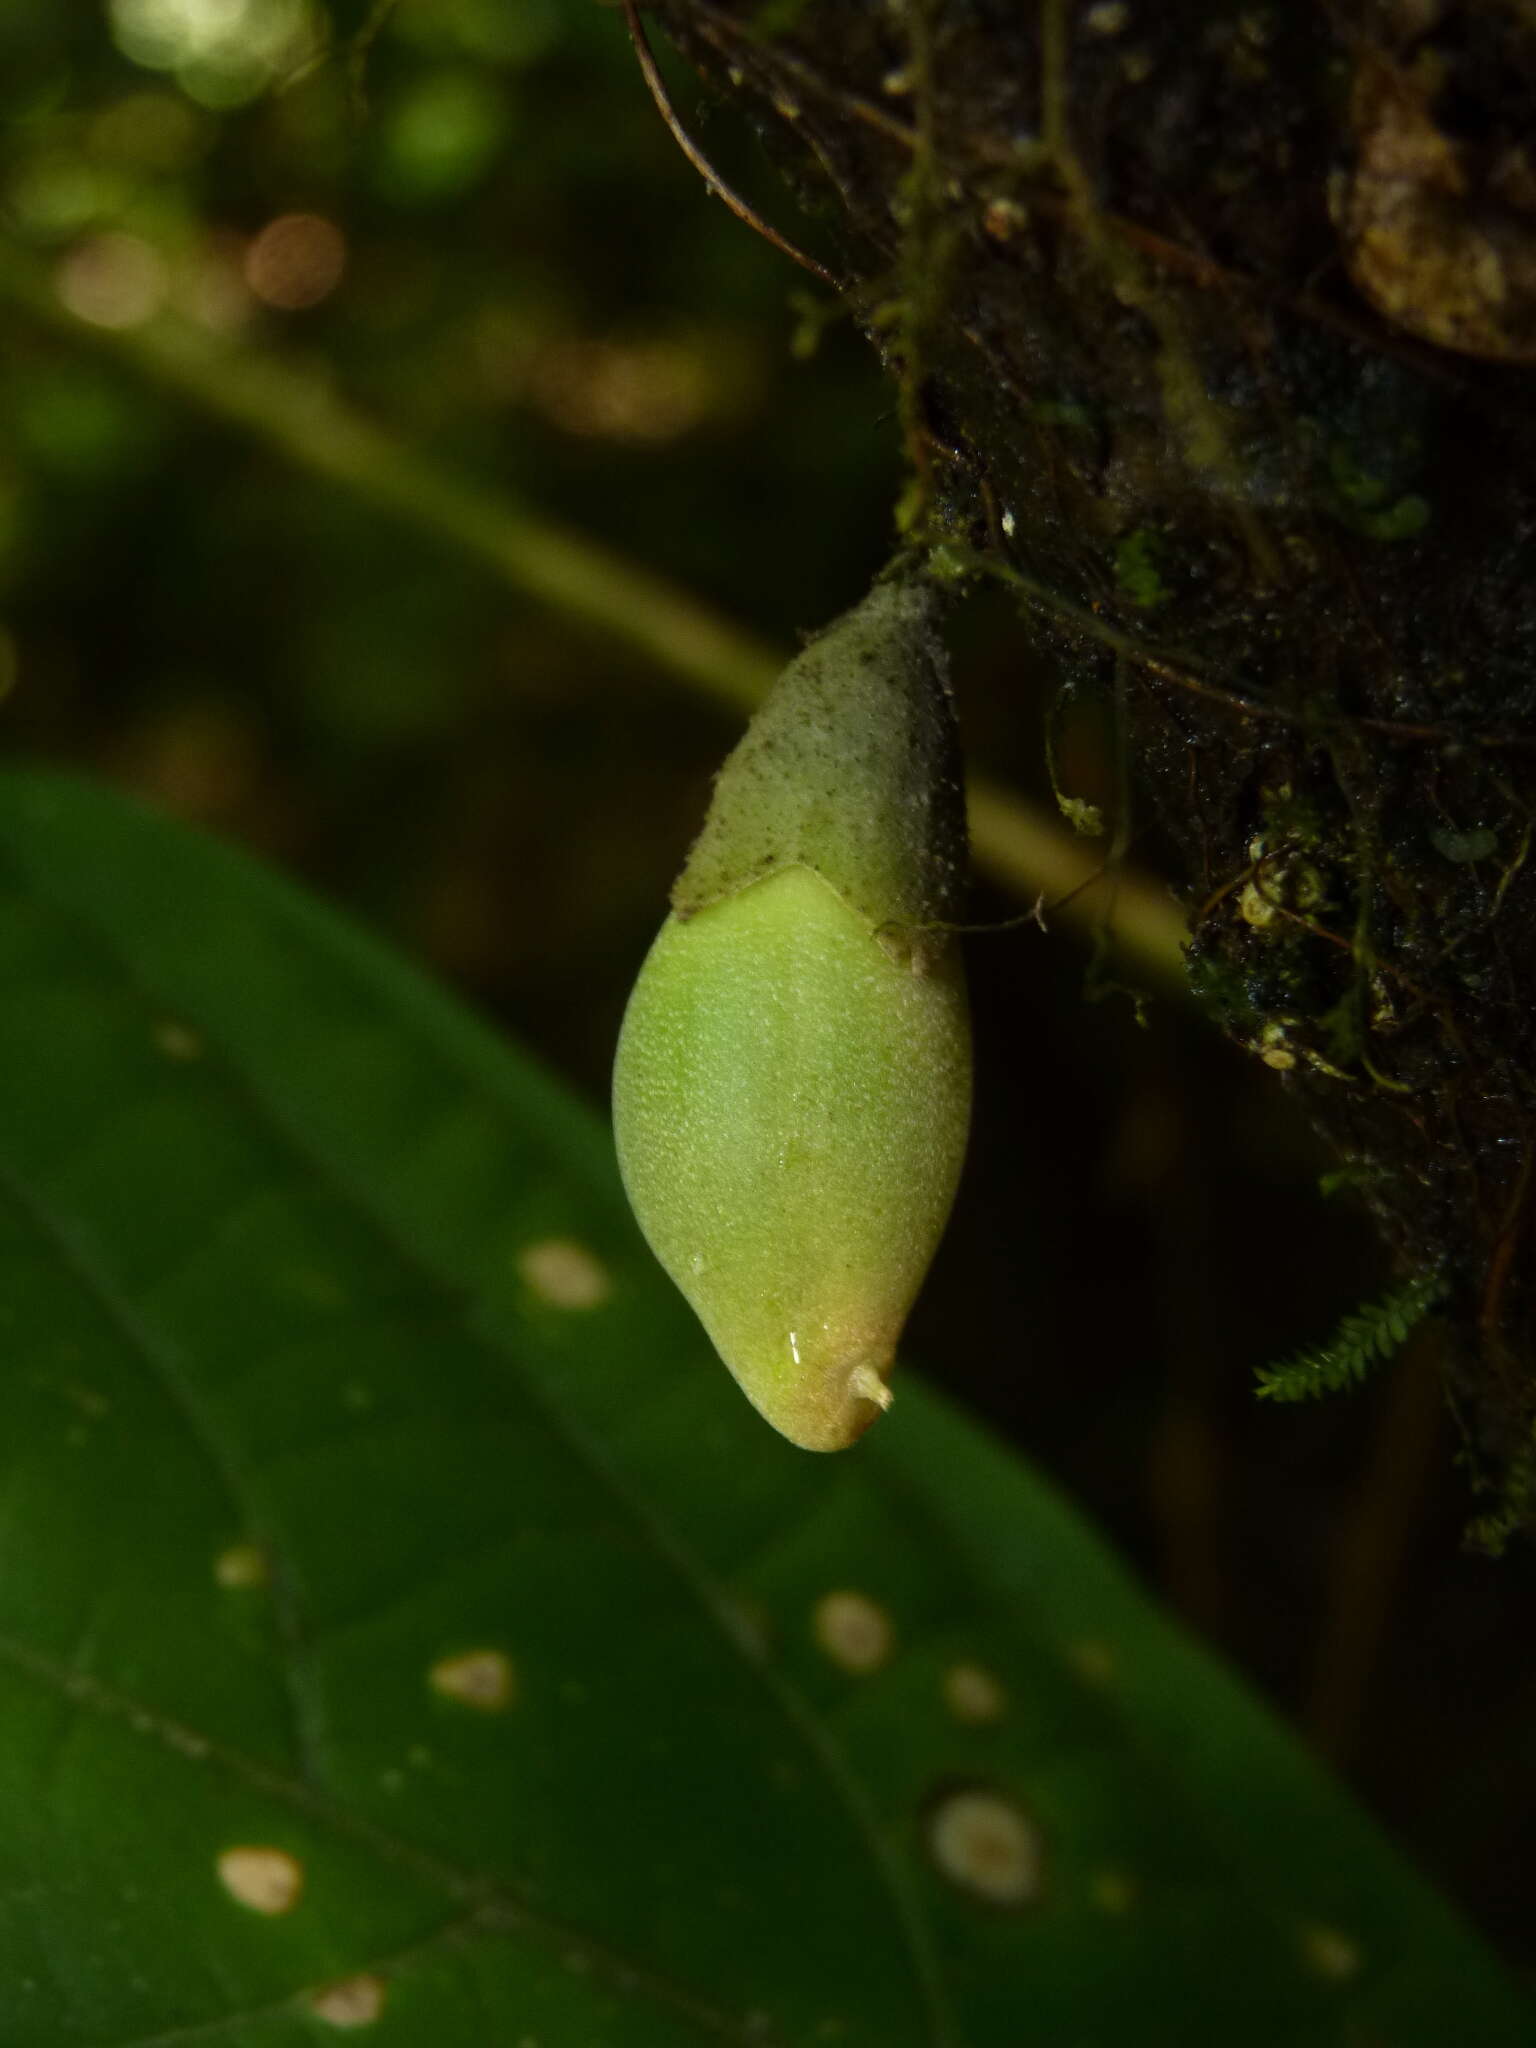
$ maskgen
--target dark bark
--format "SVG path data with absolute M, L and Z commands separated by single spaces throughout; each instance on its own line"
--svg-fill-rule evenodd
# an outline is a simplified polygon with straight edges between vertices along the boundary
M 1349 1163 L 1406 1273 L 1444 1270 L 1451 1383 L 1481 1470 L 1505 1485 L 1493 1525 L 1529 1516 L 1536 1493 L 1536 1294 L 1530 1264 L 1536 1221 L 1536 859 L 1528 859 L 1536 791 L 1536 405 L 1536 8 L 1527 0 L 1346 0 L 1239 5 L 1185 0 L 657 0 L 655 14 L 696 67 L 759 122 L 900 388 L 915 486 L 905 513 L 915 536 L 1012 580 L 1064 689 L 1116 692 L 1140 785 L 1180 852 L 1192 928 L 1191 973 L 1225 1029 L 1279 1070 Z

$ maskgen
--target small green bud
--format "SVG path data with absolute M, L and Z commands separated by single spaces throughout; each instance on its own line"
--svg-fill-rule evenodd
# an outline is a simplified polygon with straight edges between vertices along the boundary
M 784 673 L 720 775 L 706 824 L 673 893 L 673 909 L 642 968 L 626 1014 L 614 1074 L 614 1119 L 620 1166 L 634 1211 L 656 1255 L 694 1307 L 724 1361 L 763 1417 L 799 1446 L 823 1451 L 848 1446 L 891 1399 L 885 1384 L 901 1329 L 947 1219 L 963 1157 L 971 1098 L 969 1029 L 959 952 L 950 934 L 965 876 L 965 835 L 954 722 L 926 588 L 887 582 L 810 644 Z

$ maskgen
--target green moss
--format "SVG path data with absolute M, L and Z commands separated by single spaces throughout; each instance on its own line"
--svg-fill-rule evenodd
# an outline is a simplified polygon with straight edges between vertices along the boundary
M 1262 1022 L 1263 1010 L 1253 1002 L 1245 977 L 1227 961 L 1213 954 L 1194 955 L 1188 960 L 1187 976 L 1190 989 L 1196 1000 L 1206 1008 L 1220 1027 L 1232 1036 L 1245 1037 L 1256 1031 Z
M 1326 837 L 1326 826 L 1321 807 L 1313 794 L 1298 791 L 1287 781 L 1266 789 L 1261 798 L 1264 840 L 1271 845 L 1289 844 L 1307 850 L 1318 848 Z
M 1415 493 L 1399 493 L 1393 478 L 1367 467 L 1350 444 L 1335 442 L 1328 453 L 1328 477 L 1335 514 L 1354 531 L 1369 539 L 1392 541 L 1415 537 L 1427 527 L 1432 513 L 1428 500 Z
M 1027 418 L 1040 425 L 1069 428 L 1089 432 L 1097 432 L 1099 423 L 1094 413 L 1086 406 L 1075 401 L 1039 399 L 1026 406 Z
M 1510 1460 L 1499 1487 L 1498 1506 L 1473 1519 L 1466 1532 L 1466 1545 L 1494 1558 L 1502 1556 L 1511 1537 L 1536 1525 L 1536 1427 L 1532 1427 L 1528 1444 Z
M 1447 860 L 1457 864 L 1469 864 L 1489 857 L 1497 850 L 1498 834 L 1488 827 L 1463 833 L 1439 827 L 1430 830 L 1429 837 L 1432 845 Z
M 1104 836 L 1106 825 L 1101 807 L 1087 800 L 1066 795 L 1058 790 L 1055 795 L 1062 814 L 1078 833 L 1092 837 Z
M 1260 1397 L 1290 1403 L 1357 1387 L 1375 1365 L 1395 1355 L 1430 1310 L 1445 1296 L 1445 1282 L 1438 1272 L 1420 1274 L 1376 1303 L 1368 1303 L 1345 1318 L 1323 1344 L 1285 1363 L 1259 1371 L 1257 1378 Z
M 751 18 L 750 33 L 755 40 L 767 42 L 797 27 L 804 16 L 814 4 L 814 0 L 763 0 Z
M 1116 581 L 1133 603 L 1142 609 L 1152 610 L 1167 602 L 1171 595 L 1158 570 L 1156 558 L 1160 546 L 1157 535 L 1143 526 L 1117 543 L 1114 558 Z

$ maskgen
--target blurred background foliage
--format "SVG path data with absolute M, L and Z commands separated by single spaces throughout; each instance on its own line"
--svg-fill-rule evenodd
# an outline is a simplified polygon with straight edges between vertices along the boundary
M 287 0 L 10 0 L 0 10 L 0 280 L 41 265 L 73 332 L 7 305 L 0 375 L 0 740 L 9 751 L 71 763 L 260 850 L 391 933 L 591 1095 L 601 1095 L 623 1001 L 735 725 L 627 650 L 525 600 L 424 527 L 374 511 L 140 375 L 116 343 L 168 315 L 322 380 L 417 456 L 604 541 L 784 646 L 855 599 L 886 555 L 901 468 L 892 394 L 866 341 L 706 193 L 655 116 L 616 11 L 587 0 L 399 0 L 391 7 Z M 1536 1966 L 1528 1872 L 1536 1856 L 1536 1640 L 1528 1550 L 1495 1565 L 1459 1553 L 1469 1503 L 1422 1341 L 1361 1398 L 1279 1413 L 1253 1401 L 1253 1370 L 1322 1335 L 1384 1277 L 1370 1240 L 1271 1071 L 1242 1061 L 1170 997 L 1142 1006 L 1092 981 L 1077 943 L 1029 928 L 971 942 L 981 1067 L 976 1145 L 959 1211 L 911 1332 L 911 1355 L 1058 1475 L 1195 1627 L 1235 1658 L 1517 1962 Z M 976 764 L 1049 807 L 1042 733 L 1054 716 L 1063 786 L 1112 805 L 1120 777 L 1105 707 L 1057 698 L 1022 617 L 993 596 L 972 602 L 954 631 L 962 717 Z M 733 110 L 708 102 L 663 50 L 687 122 L 721 168 L 780 220 L 792 209 Z M 1160 850 L 1132 816 L 1135 862 L 1155 873 Z M 978 920 L 1021 907 L 979 888 Z

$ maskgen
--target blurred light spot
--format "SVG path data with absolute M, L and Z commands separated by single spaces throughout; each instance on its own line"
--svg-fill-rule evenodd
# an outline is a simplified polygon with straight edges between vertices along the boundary
M 219 1553 L 214 1561 L 214 1575 L 217 1585 L 228 1590 L 248 1590 L 264 1586 L 268 1582 L 269 1572 L 266 1554 L 255 1544 L 241 1543 L 229 1547 Z
M 417 81 L 407 95 L 391 109 L 380 131 L 383 182 L 399 198 L 427 203 L 461 195 L 485 174 L 508 132 L 507 110 L 496 87 L 477 71 L 442 70 Z
M 1301 1929 L 1302 1954 L 1307 1967 L 1320 1977 L 1336 1982 L 1347 1981 L 1358 1973 L 1362 1960 L 1358 1945 L 1347 1935 L 1330 1926 L 1310 1923 Z
M 59 263 L 55 276 L 56 290 L 66 309 L 88 324 L 112 330 L 126 330 L 142 324 L 162 308 L 169 290 L 169 274 L 163 258 L 149 243 L 127 233 L 111 232 L 95 236 L 73 248 Z
M 500 1649 L 479 1649 L 441 1658 L 431 1668 L 428 1681 L 435 1693 L 486 1714 L 503 1711 L 513 1703 L 517 1691 L 515 1670 L 510 1658 Z
M 889 1615 L 867 1596 L 857 1591 L 839 1590 L 828 1593 L 816 1604 L 812 1620 L 813 1634 L 819 1646 L 832 1661 L 851 1673 L 866 1675 L 876 1670 L 887 1661 L 894 1646 L 895 1634 Z
M 93 120 L 89 133 L 90 147 L 95 154 L 137 167 L 167 173 L 183 170 L 200 155 L 211 133 L 207 121 L 184 99 L 165 89 L 150 88 L 125 95 L 104 108 Z
M 549 346 L 539 355 L 531 378 L 534 400 L 549 419 L 565 431 L 584 437 L 647 444 L 669 443 L 697 426 L 714 409 L 714 380 L 699 351 L 675 339 L 659 338 L 639 341 L 571 340 Z
M 228 1892 L 243 1906 L 269 1917 L 288 1913 L 298 1903 L 303 1887 L 303 1866 L 287 1851 L 270 1846 L 241 1846 L 226 1849 L 217 1859 L 218 1876 Z
M 571 1239 L 549 1239 L 528 1246 L 518 1255 L 518 1272 L 526 1284 L 550 1306 L 573 1310 L 588 1310 L 600 1306 L 611 1294 L 611 1281 L 607 1270 L 590 1250 Z
M 232 36 L 238 37 L 247 11 L 242 0 L 109 0 L 113 38 L 125 56 L 146 68 L 169 70 L 190 59 L 206 54 Z
M 214 232 L 183 268 L 177 280 L 177 304 L 188 316 L 216 333 L 233 334 L 246 325 L 254 306 L 244 273 L 247 244 L 236 234 Z
M 107 199 L 106 183 L 100 171 L 75 151 L 43 152 L 19 166 L 8 187 L 9 209 L 17 222 L 33 237 L 62 240 L 77 234 L 99 217 Z
M 1030 222 L 1027 209 L 1011 197 L 1001 196 L 988 200 L 982 215 L 982 226 L 985 233 L 996 241 L 1005 243 L 1013 239 Z
M 1102 1686 L 1111 1682 L 1115 1675 L 1116 1668 L 1114 1652 L 1110 1646 L 1098 1640 L 1082 1639 L 1067 1646 L 1066 1655 L 1068 1663 L 1082 1681 L 1093 1686 Z
M 296 68 L 318 45 L 310 0 L 109 0 L 113 38 L 124 55 L 144 68 L 172 72 L 190 98 L 213 109 L 237 106 L 259 95 L 272 81 Z
M 181 817 L 209 823 L 232 820 L 261 801 L 264 758 L 262 737 L 249 723 L 244 708 L 209 695 L 156 706 L 120 736 L 116 764 L 119 776 Z
M 188 62 L 230 55 L 250 54 L 270 58 L 302 27 L 307 10 L 303 0 L 110 0 L 114 38 L 126 56 L 148 68 L 170 70 Z
M 337 2028 L 350 2028 L 368 2025 L 378 2020 L 384 2008 L 385 1988 L 382 1979 L 370 1974 L 361 1974 L 316 1991 L 310 1996 L 309 2005 L 316 2017 Z
M 928 1818 L 928 1842 L 936 1867 L 952 1884 L 991 1905 L 1022 1906 L 1039 1896 L 1044 1851 L 1038 1829 L 1017 1804 L 986 1788 L 971 1788 L 950 1793 L 936 1804 Z
M 1007 1707 L 1007 1694 L 1001 1683 L 993 1674 L 976 1663 L 959 1663 L 945 1673 L 942 1687 L 945 1704 L 956 1719 L 969 1724 L 982 1724 L 1000 1719 Z
M 196 1031 L 176 1020 L 167 1018 L 157 1022 L 153 1029 L 152 1040 L 155 1046 L 165 1057 L 181 1062 L 191 1062 L 201 1057 L 204 1049 L 201 1037 Z
M 1111 1868 L 1099 1872 L 1092 1880 L 1090 1894 L 1093 1904 L 1105 1913 L 1118 1916 L 1128 1912 L 1136 1901 L 1136 1886 L 1134 1880 L 1121 1870 Z
M 280 216 L 267 224 L 247 247 L 243 267 L 245 281 L 258 299 L 278 309 L 294 311 L 316 306 L 338 286 L 346 265 L 346 243 L 339 229 L 321 216 L 300 213 Z

